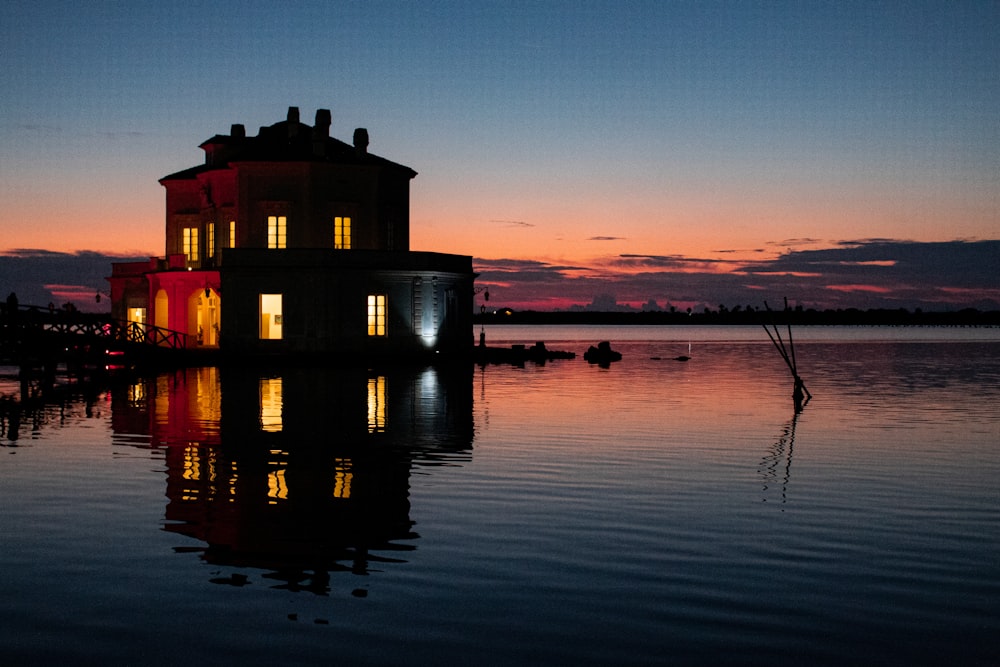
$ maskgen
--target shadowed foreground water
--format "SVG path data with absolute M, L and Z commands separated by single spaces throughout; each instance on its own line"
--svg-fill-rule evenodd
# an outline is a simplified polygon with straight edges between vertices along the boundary
M 625 357 L 604 370 L 578 359 L 516 368 L 235 371 L 206 368 L 169 373 L 3 422 L 0 453 L 0 653 L 8 664 L 344 663 L 349 664 L 995 664 L 1000 656 L 1000 416 L 1000 344 L 994 340 L 927 341 L 898 337 L 803 335 L 795 350 L 813 400 L 795 416 L 788 372 L 763 332 L 745 335 L 653 333 L 638 341 L 634 330 L 611 339 Z M 549 348 L 583 351 L 598 331 L 578 328 L 545 332 Z M 540 331 L 509 330 L 507 339 L 532 343 Z

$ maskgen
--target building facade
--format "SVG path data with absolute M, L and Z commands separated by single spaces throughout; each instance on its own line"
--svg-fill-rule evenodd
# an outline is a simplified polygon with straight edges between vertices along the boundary
M 165 256 L 144 262 L 114 264 L 110 279 L 114 317 L 183 333 L 189 347 L 217 348 L 237 354 L 286 355 L 296 354 L 405 356 L 467 353 L 472 350 L 473 274 L 471 257 L 409 250 L 409 188 L 416 171 L 368 152 L 368 130 L 356 129 L 352 145 L 330 137 L 330 111 L 318 110 L 312 127 L 300 121 L 297 107 L 291 107 L 286 120 L 260 129 L 257 136 L 248 136 L 243 125 L 233 125 L 229 135 L 217 135 L 202 143 L 206 163 L 161 178 L 166 194 Z

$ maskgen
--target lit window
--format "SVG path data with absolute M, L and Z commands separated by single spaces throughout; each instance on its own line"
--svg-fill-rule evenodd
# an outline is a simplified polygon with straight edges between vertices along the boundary
M 368 336 L 386 336 L 386 295 L 368 295 L 367 310 Z
M 195 227 L 184 227 L 182 231 L 183 252 L 188 262 L 197 262 L 199 259 L 199 230 Z
M 215 223 L 208 223 L 206 230 L 206 255 L 210 258 L 214 257 L 215 253 Z
M 129 322 L 134 322 L 140 324 L 144 324 L 146 321 L 146 317 L 147 309 L 141 307 L 137 308 L 127 308 L 127 318 Z
M 277 340 L 282 339 L 283 316 L 282 309 L 282 294 L 260 294 L 260 328 L 259 335 L 260 339 Z
M 286 216 L 268 216 L 268 248 L 275 249 L 286 248 Z
M 229 221 L 229 235 L 228 248 L 236 248 L 236 221 Z
M 351 217 L 346 217 L 338 216 L 334 218 L 334 249 L 351 249 Z

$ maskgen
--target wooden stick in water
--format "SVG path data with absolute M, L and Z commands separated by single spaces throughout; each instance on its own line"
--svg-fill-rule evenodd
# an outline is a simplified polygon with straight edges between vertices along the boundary
M 797 406 L 801 407 L 803 395 L 807 400 L 813 397 L 805 386 L 804 382 L 797 372 L 797 361 L 795 357 L 794 346 L 790 323 L 787 326 L 789 346 L 786 348 L 777 325 L 772 322 L 773 334 L 766 324 L 762 325 L 775 347 L 781 355 L 792 374 L 795 387 L 793 394 Z M 768 313 L 773 313 L 765 300 L 764 304 Z

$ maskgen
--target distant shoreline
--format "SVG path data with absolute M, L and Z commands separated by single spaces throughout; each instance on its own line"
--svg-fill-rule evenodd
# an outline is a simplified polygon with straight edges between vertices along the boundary
M 1000 326 L 1000 311 L 982 311 L 970 309 L 948 312 L 931 312 L 881 309 L 863 310 L 853 309 L 820 311 L 808 309 L 792 309 L 773 311 L 761 309 L 748 311 L 744 310 L 695 312 L 668 312 L 662 311 L 618 312 L 515 311 L 504 309 L 493 312 L 476 314 L 473 321 L 477 324 L 545 325 L 712 325 L 753 325 L 774 324 L 855 326 L 864 325 L 897 326 L 936 326 L 991 327 Z

